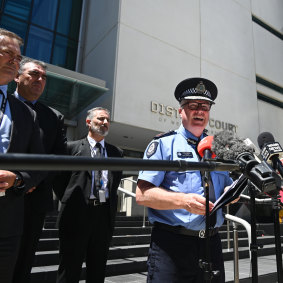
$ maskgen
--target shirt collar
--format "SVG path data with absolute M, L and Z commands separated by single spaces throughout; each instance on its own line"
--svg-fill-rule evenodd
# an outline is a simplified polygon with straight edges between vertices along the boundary
M 199 138 L 195 136 L 182 125 L 181 125 L 177 131 L 178 132 L 183 135 L 186 139 L 191 138 L 189 139 L 193 139 L 197 141 L 202 140 L 200 139 L 204 138 L 204 133 L 201 133 L 203 134 L 199 137 L 201 138 Z
M 24 102 L 27 101 L 27 100 L 20 95 L 17 91 L 14 92 L 15 96 L 15 97 Z M 30 101 L 32 104 L 34 104 L 38 101 L 36 100 Z
M 7 93 L 8 85 L 0 85 L 0 88 L 4 94 L 4 95 L 7 99 Z
M 103 149 L 105 147 L 105 143 L 104 139 L 99 142 L 95 141 L 93 138 L 88 135 L 87 137 L 88 141 L 92 148 L 95 147 L 96 143 L 100 143 Z

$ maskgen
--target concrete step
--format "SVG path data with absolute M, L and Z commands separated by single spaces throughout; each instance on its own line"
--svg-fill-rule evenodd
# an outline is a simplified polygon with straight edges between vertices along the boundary
M 106 275 L 108 277 L 115 276 L 118 278 L 124 274 L 128 274 L 146 272 L 147 268 L 146 265 L 147 257 L 137 257 L 133 258 L 128 258 L 108 260 L 107 262 Z M 258 259 L 258 268 L 259 282 L 269 283 L 276 282 L 276 262 L 274 254 L 268 255 L 263 255 L 259 254 Z M 49 265 L 51 266 L 37 267 L 32 268 L 32 278 L 31 283 L 55 283 L 56 275 L 58 267 L 57 265 Z M 247 282 L 251 282 L 250 262 L 248 258 L 241 259 L 241 256 L 239 262 L 240 278 L 242 283 Z M 234 264 L 232 260 L 225 260 L 225 264 L 226 282 L 232 283 L 234 277 L 233 264 Z M 83 268 L 81 278 L 83 281 L 85 277 L 85 264 L 83 264 Z M 123 282 L 121 281 L 110 281 L 113 282 Z M 263 279 L 268 281 L 262 281 Z M 224 254 L 225 256 L 225 249 Z
M 148 234 L 146 235 L 129 235 L 117 236 L 113 236 L 110 247 L 119 246 L 127 246 L 149 244 L 150 242 L 150 235 Z M 42 251 L 55 250 L 59 249 L 59 238 L 49 238 L 45 239 L 40 239 L 38 244 L 37 251 Z
M 140 221 L 116 221 L 115 223 L 115 227 L 141 227 L 143 226 L 143 222 L 142 220 Z M 44 228 L 47 229 L 55 229 L 56 227 L 56 223 L 52 221 L 45 221 Z M 151 227 L 152 225 L 148 222 L 150 221 L 146 221 L 145 224 L 146 227 Z
M 147 257 L 136 257 L 134 258 L 129 258 L 109 260 L 107 262 L 106 272 L 106 276 L 112 276 L 116 275 L 127 274 L 130 272 L 137 273 L 146 271 L 146 265 Z M 52 283 L 56 282 L 56 277 L 58 266 L 56 265 L 49 265 L 51 266 L 37 267 L 33 267 L 31 274 L 31 283 Z M 85 280 L 85 264 L 83 264 L 82 272 L 81 276 L 81 280 Z
M 150 234 L 152 229 L 153 228 L 149 226 L 147 227 L 115 227 L 114 232 L 114 236 L 125 235 L 133 235 L 146 234 Z M 41 238 L 57 238 L 58 236 L 58 229 L 48 229 L 44 228 L 41 235 Z
M 150 244 L 150 228 L 116 228 L 112 239 L 111 246 L 135 245 Z M 39 242 L 37 250 L 40 251 L 55 250 L 59 248 L 59 244 L 58 231 L 54 229 L 49 230 L 44 230 L 43 235 Z M 274 237 L 270 236 L 265 236 L 263 237 L 258 237 L 259 243 L 263 245 L 274 242 Z M 246 231 L 239 231 L 238 236 L 239 234 L 239 245 L 244 245 L 242 241 L 245 241 L 245 245 L 248 245 L 247 236 Z M 220 232 L 220 236 L 223 242 L 223 248 L 227 248 L 227 233 L 224 231 Z M 230 233 L 230 241 L 231 247 L 233 244 L 233 236 L 231 231 Z M 47 238 L 43 238 L 44 235 Z
M 120 246 L 110 247 L 109 252 L 108 259 L 110 260 L 122 258 L 131 258 L 138 257 L 147 256 L 149 247 L 149 244 L 145 244 L 143 245 L 136 245 Z M 46 266 L 50 265 L 54 265 L 59 263 L 59 251 L 57 250 L 51 250 L 47 251 L 40 251 L 36 252 L 35 262 L 34 263 L 34 267 Z
M 146 271 L 146 263 L 150 240 L 150 235 L 152 227 L 150 223 L 146 220 L 146 227 L 142 229 L 143 217 L 128 217 L 123 215 L 116 218 L 114 234 L 111 244 L 107 266 L 107 277 L 105 282 L 131 282 L 129 281 L 107 281 L 116 277 L 126 276 L 137 273 L 141 274 Z M 56 278 L 58 259 L 58 250 L 59 246 L 58 231 L 55 227 L 56 215 L 46 219 L 45 228 L 42 234 L 42 238 L 40 241 L 36 255 L 36 261 L 32 273 L 32 279 L 31 283 L 54 283 Z M 258 244 L 263 246 L 258 251 L 258 257 L 265 257 L 274 256 L 275 252 L 274 241 L 274 236 L 270 235 L 272 230 L 272 224 L 264 224 L 257 225 L 257 238 Z M 222 240 L 223 252 L 225 263 L 233 261 L 233 230 L 230 225 L 230 241 L 231 249 L 227 251 L 227 228 L 224 224 L 220 229 L 220 236 Z M 240 224 L 238 227 L 239 249 L 239 255 L 240 261 L 244 260 L 249 261 L 249 251 L 247 233 Z M 249 277 L 241 276 L 240 282 L 252 282 L 250 281 L 243 281 Z M 271 269 L 265 271 L 265 274 L 270 273 L 271 278 L 273 273 Z M 85 277 L 85 269 L 83 266 L 82 281 Z M 274 281 L 264 281 L 270 283 Z

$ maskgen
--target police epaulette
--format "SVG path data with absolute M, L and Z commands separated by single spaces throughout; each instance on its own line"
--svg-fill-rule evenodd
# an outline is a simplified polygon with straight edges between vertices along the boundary
M 161 133 L 157 135 L 153 138 L 155 140 L 168 136 L 178 133 L 177 132 L 173 130 L 171 131 L 170 131 L 166 133 Z

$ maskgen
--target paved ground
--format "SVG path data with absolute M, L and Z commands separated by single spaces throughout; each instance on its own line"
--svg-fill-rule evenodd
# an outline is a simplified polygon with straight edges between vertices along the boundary
M 124 275 L 109 277 L 106 278 L 105 283 L 146 283 L 146 273 L 136 273 L 134 274 Z M 272 273 L 276 272 L 276 259 L 274 255 L 270 256 L 266 256 L 258 258 L 258 275 L 264 275 L 262 274 Z M 251 279 L 252 274 L 251 269 L 251 265 L 249 259 L 240 259 L 239 262 L 239 278 L 241 279 L 250 277 Z M 226 282 L 234 282 L 234 262 L 232 261 L 225 262 Z M 273 283 L 277 282 L 276 278 L 271 280 L 269 277 L 268 281 L 264 280 L 261 282 L 269 283 Z M 85 283 L 82 280 L 81 283 Z

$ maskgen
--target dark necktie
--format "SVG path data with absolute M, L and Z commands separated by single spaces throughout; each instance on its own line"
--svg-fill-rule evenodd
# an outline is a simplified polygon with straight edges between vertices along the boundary
M 26 100 L 25 102 L 24 100 L 24 103 L 34 110 L 35 110 L 35 104 L 34 104 L 31 102 Z
M 101 189 L 102 185 L 102 171 L 100 170 L 94 170 L 96 171 L 92 171 L 92 181 L 91 190 L 89 196 L 90 199 L 97 198 L 95 199 L 99 199 L 99 190 Z M 102 147 L 100 143 L 95 143 L 97 144 L 93 147 L 91 147 L 92 157 L 95 158 L 101 158 L 102 156 Z
M 96 170 L 95 173 L 95 184 L 97 192 L 101 187 L 102 185 L 102 171 L 100 170 Z M 96 151 L 96 155 L 94 156 L 97 158 L 101 158 L 102 156 L 102 147 L 100 143 L 96 143 L 95 147 Z

